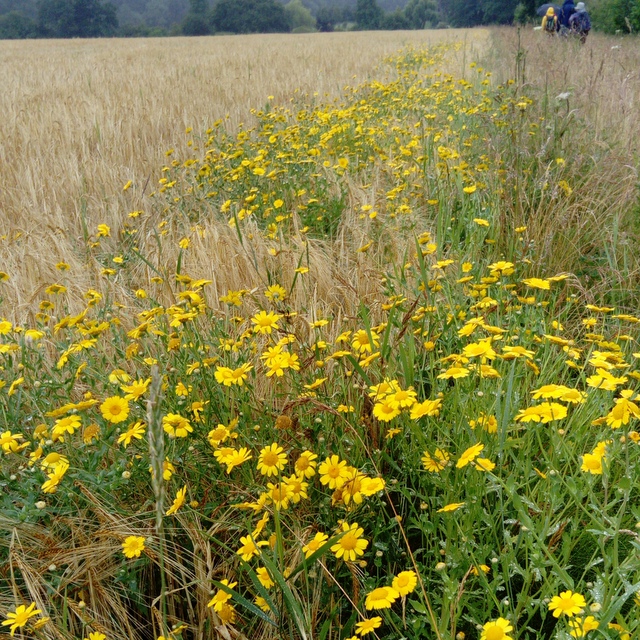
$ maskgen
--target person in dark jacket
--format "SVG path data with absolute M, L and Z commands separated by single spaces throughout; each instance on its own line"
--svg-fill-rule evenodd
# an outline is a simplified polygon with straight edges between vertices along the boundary
M 578 2 L 575 8 L 576 10 L 570 18 L 569 25 L 572 33 L 579 37 L 582 44 L 584 44 L 591 28 L 591 22 L 585 6 L 584 2 Z
M 575 5 L 573 0 L 565 0 L 559 15 L 558 18 L 558 29 L 561 35 L 568 35 L 570 28 L 569 21 L 571 16 L 575 11 Z

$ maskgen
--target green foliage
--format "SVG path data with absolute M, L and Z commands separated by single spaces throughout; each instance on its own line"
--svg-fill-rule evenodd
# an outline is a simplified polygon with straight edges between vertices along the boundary
M 356 24 L 358 29 L 363 30 L 376 30 L 381 28 L 384 13 L 375 0 L 357 0 L 356 11 Z
M 219 0 L 214 7 L 212 14 L 212 23 L 215 31 L 234 33 L 267 33 L 290 32 L 291 28 L 284 7 L 275 0 Z
M 304 6 L 301 0 L 290 0 L 284 7 L 290 26 L 293 31 L 310 31 L 315 30 L 316 24 L 316 20 L 312 15 L 308 8 Z
M 588 7 L 594 28 L 609 33 L 619 33 L 640 32 L 640 0 L 599 0 Z
M 8 13 L 0 16 L 0 39 L 20 39 L 33 38 L 37 36 L 37 25 L 33 20 L 16 11 L 12 11 Z
M 438 9 L 435 0 L 409 0 L 404 10 L 405 16 L 410 28 L 415 29 L 425 29 L 437 24 L 439 17 Z
M 118 26 L 115 6 L 109 3 L 104 3 L 99 0 L 40 0 L 38 7 L 38 30 L 41 36 L 57 38 L 72 38 L 77 37 L 84 38 L 115 36 Z

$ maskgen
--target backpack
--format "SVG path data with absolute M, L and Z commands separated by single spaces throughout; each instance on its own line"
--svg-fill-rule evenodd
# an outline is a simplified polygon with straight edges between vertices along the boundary
M 547 20 L 545 26 L 545 31 L 549 33 L 552 33 L 556 31 L 556 22 L 555 17 L 547 17 Z
M 588 32 L 591 28 L 591 23 L 588 14 L 584 11 L 574 14 L 573 18 L 576 30 L 581 33 Z

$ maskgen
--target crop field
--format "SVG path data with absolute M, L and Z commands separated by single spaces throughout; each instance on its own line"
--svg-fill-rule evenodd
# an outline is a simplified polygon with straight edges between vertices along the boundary
M 548 640 L 640 638 L 640 254 L 639 152 L 640 52 L 637 39 L 590 35 L 586 44 L 506 28 L 489 30 L 322 34 L 151 40 L 1 42 L 0 199 L 0 620 L 7 634 L 51 640 L 304 640 Z

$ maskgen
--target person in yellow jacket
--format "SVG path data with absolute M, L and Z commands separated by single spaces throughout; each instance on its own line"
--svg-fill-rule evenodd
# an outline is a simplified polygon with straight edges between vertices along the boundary
M 556 15 L 553 7 L 549 7 L 545 15 L 542 20 L 542 30 L 549 35 L 552 36 L 556 35 L 558 27 L 558 19 Z

